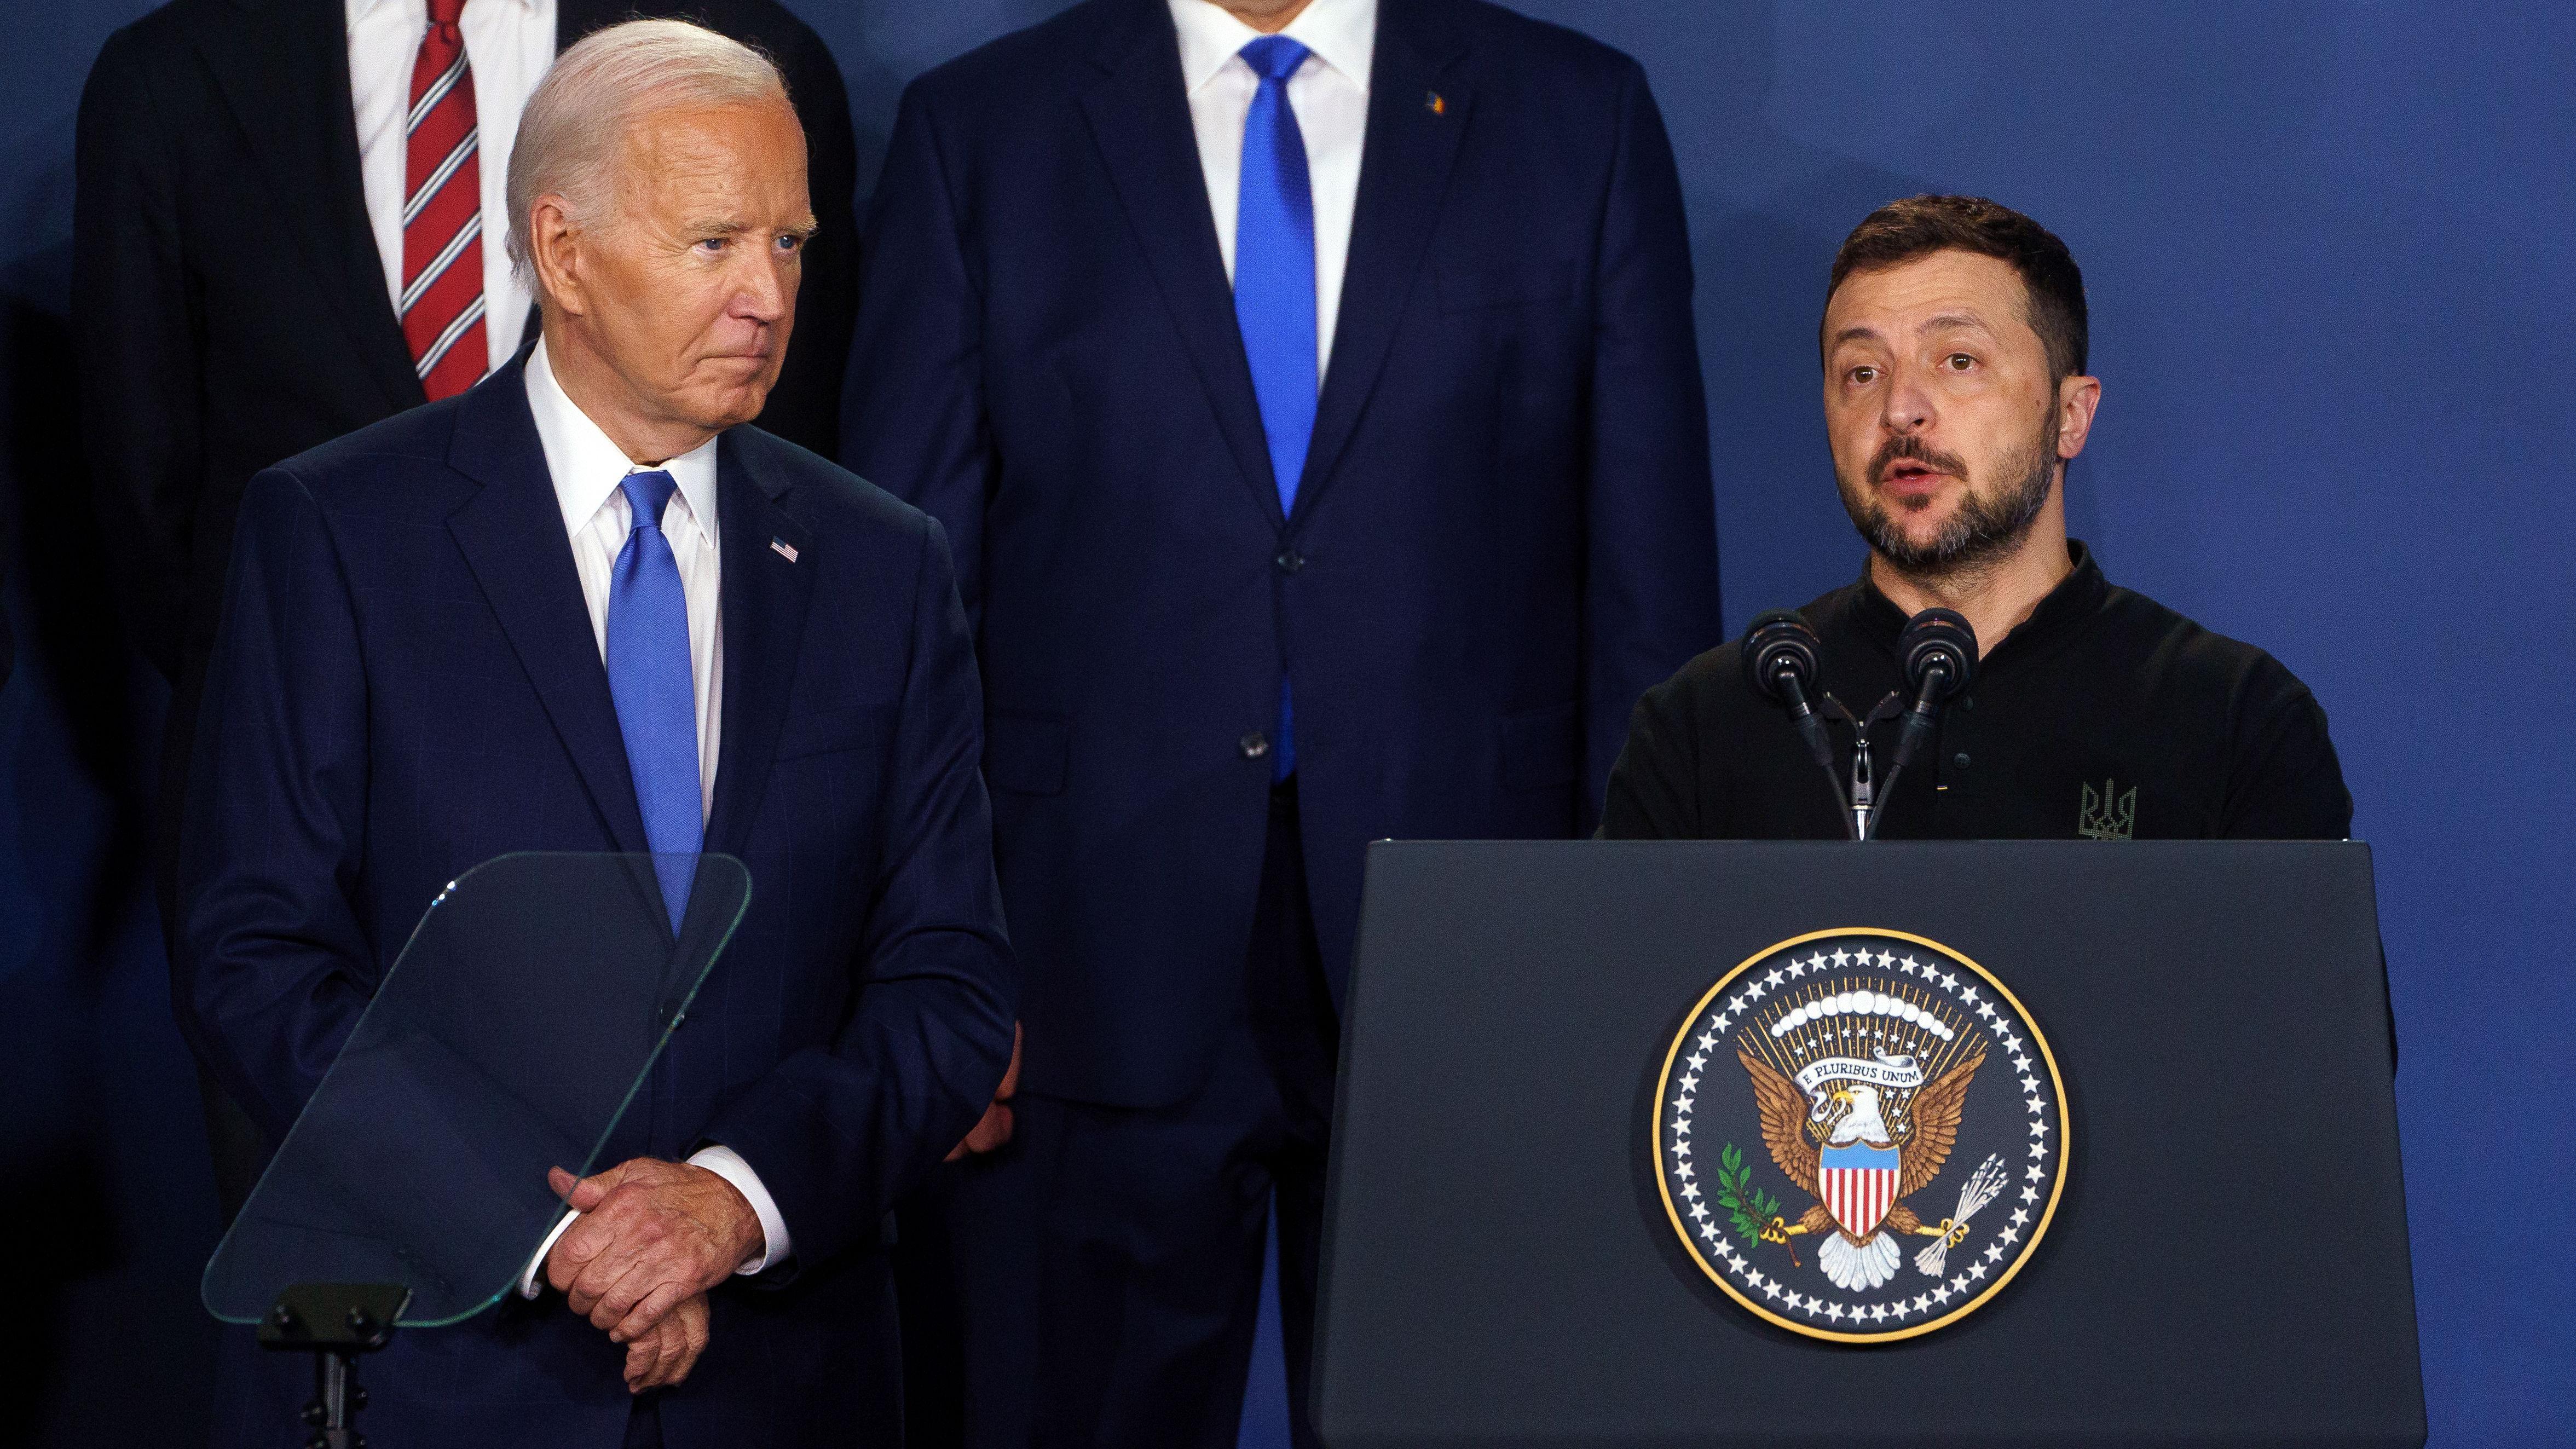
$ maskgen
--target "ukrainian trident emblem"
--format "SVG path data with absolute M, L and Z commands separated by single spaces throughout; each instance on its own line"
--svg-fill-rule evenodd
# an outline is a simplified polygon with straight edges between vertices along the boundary
M 2114 796 L 2114 781 L 2107 778 L 2098 794 L 2089 782 L 2082 784 L 2082 801 L 2078 833 L 2087 838 L 2098 840 L 2128 840 L 2133 838 L 2136 818 L 2137 790 L 2134 786 L 2123 795 Z

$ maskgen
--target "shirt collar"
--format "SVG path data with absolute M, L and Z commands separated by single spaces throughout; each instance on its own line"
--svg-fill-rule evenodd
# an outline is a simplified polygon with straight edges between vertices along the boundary
M 425 0 L 345 0 L 345 24 L 352 29 L 365 17 L 382 6 L 408 5 L 425 13 Z M 470 3 L 488 7 L 499 4 L 511 4 L 526 12 L 534 13 L 539 0 L 470 0 Z
M 553 374 L 542 338 L 531 352 L 525 367 L 525 388 L 567 533 L 576 534 L 591 523 L 629 473 L 643 471 L 569 398 Z M 674 478 L 691 521 L 711 544 L 717 538 L 717 438 L 710 438 L 699 446 L 658 465 Z
M 1988 654 L 2008 648 L 2018 657 L 2045 644 L 2097 610 L 2110 590 L 2104 574 L 2082 541 L 2071 539 L 2067 542 L 2072 571 L 2037 604 L 2031 615 Z M 1865 560 L 1858 585 L 1858 617 L 1866 635 L 1892 650 L 1909 617 L 1877 588 Z
M 1366 93 L 1374 47 L 1378 0 L 1314 0 L 1280 33 L 1304 44 L 1315 56 Z M 1185 92 L 1194 93 L 1213 78 L 1243 47 L 1262 34 L 1210 0 L 1167 0 L 1178 33 Z

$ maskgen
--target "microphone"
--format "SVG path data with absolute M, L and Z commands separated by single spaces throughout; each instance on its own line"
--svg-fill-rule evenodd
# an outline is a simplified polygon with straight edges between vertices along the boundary
M 1740 656 L 1748 687 L 1785 708 L 1812 757 L 1825 772 L 1846 817 L 1850 814 L 1843 789 L 1835 770 L 1835 753 L 1827 727 L 1809 700 L 1819 668 L 1819 639 L 1813 627 L 1795 610 L 1773 610 L 1755 619 L 1743 642 Z
M 1832 771 L 1835 753 L 1823 722 L 1813 708 L 1808 697 L 1819 668 L 1819 640 L 1812 626 L 1795 610 L 1775 610 L 1756 618 L 1743 643 L 1741 658 L 1748 684 L 1758 693 L 1785 707 L 1812 755 L 1827 771 Z
M 1900 635 L 1896 651 L 1914 701 L 1905 713 L 1881 798 L 1892 798 L 1895 782 L 1905 766 L 1930 742 L 1945 704 L 1967 687 L 1974 673 L 1979 652 L 1973 627 L 1959 612 L 1935 607 L 1914 615 Z M 1877 820 L 1873 817 L 1869 833 L 1874 834 Z

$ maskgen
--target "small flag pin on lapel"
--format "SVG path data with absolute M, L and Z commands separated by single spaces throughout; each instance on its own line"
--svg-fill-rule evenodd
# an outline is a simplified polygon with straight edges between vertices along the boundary
M 1429 92 L 1427 96 L 1426 105 L 1428 110 L 1435 115 L 1445 115 L 1445 100 L 1438 92 Z
M 800 553 L 796 548 L 786 543 L 783 539 L 773 538 L 769 547 L 791 564 L 797 561 Z

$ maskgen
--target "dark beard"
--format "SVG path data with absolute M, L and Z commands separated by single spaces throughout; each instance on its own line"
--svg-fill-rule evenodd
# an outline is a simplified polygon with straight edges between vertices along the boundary
M 2056 462 L 2057 420 L 2053 407 L 2043 415 L 2041 434 L 2031 451 L 2003 465 L 2007 476 L 2018 475 L 2018 482 L 1991 496 L 1971 490 L 1952 519 L 1929 540 L 1917 545 L 1898 525 L 1897 517 L 1869 485 L 1896 459 L 1911 459 L 1966 479 L 1966 465 L 1954 457 L 1936 452 L 1910 435 L 1889 439 L 1873 458 L 1860 488 L 1839 479 L 1846 512 L 1869 546 L 1902 574 L 1922 578 L 1941 578 L 1976 572 L 2018 547 L 2048 500 Z

